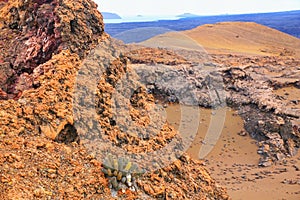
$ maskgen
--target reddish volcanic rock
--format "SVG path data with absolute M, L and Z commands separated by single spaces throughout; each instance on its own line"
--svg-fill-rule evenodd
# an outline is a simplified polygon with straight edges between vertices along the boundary
M 51 59 L 53 55 L 58 53 L 63 49 L 69 49 L 73 52 L 78 54 L 82 58 L 86 55 L 87 51 L 91 49 L 97 42 L 98 38 L 103 34 L 103 27 L 102 16 L 96 9 L 96 4 L 90 1 L 79 1 L 71 3 L 67 1 L 46 0 L 34 1 L 19 1 L 9 1 L 1 7 L 0 26 L 1 30 L 0 43 L 1 63 L 5 62 L 7 68 L 6 77 L 0 77 L 1 89 L 8 94 L 6 98 L 16 97 L 21 92 L 27 89 L 34 87 L 31 75 L 36 67 Z M 81 10 L 91 10 L 91 13 L 85 13 Z M 84 35 L 80 34 L 84 31 Z
M 162 64 L 173 65 L 186 64 L 189 62 L 188 61 L 174 52 L 170 51 L 171 50 L 161 49 L 150 48 L 144 47 L 146 48 L 138 48 L 129 52 L 128 55 L 127 55 L 133 64 L 145 63 L 150 64 Z
M 226 104 L 240 110 L 240 114 L 244 121 L 245 130 L 258 141 L 261 157 L 260 166 L 268 166 L 289 156 L 293 156 L 300 145 L 299 124 L 299 59 L 291 57 L 247 56 L 224 54 L 211 55 L 211 63 L 207 62 L 203 66 L 198 64 L 204 56 L 187 50 L 172 50 L 123 45 L 113 40 L 105 33 L 101 14 L 97 10 L 96 4 L 88 0 L 19 0 L 15 1 L 0 1 L 0 172 L 0 199 L 37 198 L 48 199 L 112 199 L 107 178 L 102 171 L 102 155 L 91 153 L 87 146 L 98 147 L 91 138 L 99 137 L 99 132 L 93 132 L 97 123 L 101 128 L 102 137 L 106 142 L 100 147 L 109 149 L 110 144 L 121 149 L 120 158 L 125 151 L 139 155 L 145 152 L 151 153 L 166 147 L 172 142 L 180 142 L 173 146 L 172 153 L 181 148 L 181 135 L 172 127 L 164 121 L 156 132 L 152 120 L 159 122 L 159 117 L 150 112 L 157 102 L 154 97 L 174 103 L 178 101 L 176 94 L 183 95 L 187 103 L 191 102 L 206 107 L 212 107 L 214 103 L 209 95 L 209 86 L 215 86 L 219 104 Z M 195 161 L 185 154 L 177 156 L 175 161 L 142 175 L 136 182 L 139 188 L 137 192 L 127 190 L 123 193 L 119 191 L 120 199 L 134 199 L 148 197 L 159 199 L 229 199 L 226 190 L 216 184 L 200 161 Z M 130 120 L 116 123 L 116 112 L 113 108 L 113 98 L 117 89 L 124 91 L 132 89 L 126 85 L 120 84 L 125 80 L 135 89 L 130 96 L 118 105 L 121 108 L 128 106 L 128 110 L 118 110 L 118 118 L 123 114 L 129 114 Z M 83 113 L 77 112 L 76 99 L 85 102 L 87 91 L 92 91 L 95 98 L 94 106 L 98 117 L 91 122 L 89 112 Z M 160 153 L 152 161 L 157 165 L 171 157 L 165 159 Z M 135 79 L 139 76 L 148 80 L 147 88 Z M 82 75 L 99 75 L 99 79 L 93 80 L 88 77 L 78 78 Z M 86 65 L 96 71 L 84 71 Z M 89 88 L 89 82 L 95 83 L 96 88 Z M 142 164 L 146 165 L 150 161 L 145 158 Z M 196 94 L 197 99 L 188 99 Z M 212 83 L 223 83 L 219 87 Z M 80 93 L 80 99 L 74 98 Z M 134 133 L 138 130 L 139 135 Z
M 181 140 L 179 134 L 166 123 L 156 137 L 149 140 L 131 135 L 119 128 L 113 123 L 111 97 L 114 91 L 114 87 L 125 73 L 132 70 L 127 64 L 128 59 L 117 50 L 113 48 L 111 40 L 103 31 L 103 23 L 101 14 L 96 10 L 96 4 L 88 0 L 27 0 L 16 0 L 1 4 L 0 25 L 0 71 L 0 172 L 0 199 L 113 199 L 108 184 L 107 178 L 102 171 L 101 159 L 92 154 L 82 141 L 89 132 L 80 132 L 75 124 L 74 109 L 75 84 L 84 60 L 87 56 L 90 50 L 97 46 L 100 52 L 99 59 L 91 62 L 100 66 L 109 63 L 97 85 L 96 96 L 96 109 L 98 116 L 97 121 L 103 129 L 103 136 L 112 144 L 133 152 L 151 152 L 166 146 L 173 139 Z M 127 190 L 124 194 L 120 194 L 122 199 L 143 199 L 145 194 L 153 198 L 169 198 L 176 197 L 180 199 L 187 197 L 194 199 L 229 199 L 225 189 L 219 187 L 206 171 L 202 163 L 191 159 L 184 154 L 180 159 L 156 172 L 150 172 L 142 176 L 138 182 L 139 188 L 137 192 Z M 142 130 L 146 128 L 149 121 L 144 111 L 154 105 L 154 98 L 141 86 L 139 91 L 130 98 L 130 116 L 134 119 L 136 127 Z M 85 123 L 88 118 L 79 112 L 79 123 Z M 160 182 L 160 189 L 154 179 L 159 175 Z M 84 79 L 80 84 L 85 87 L 89 79 Z M 183 178 L 175 177 L 181 173 Z

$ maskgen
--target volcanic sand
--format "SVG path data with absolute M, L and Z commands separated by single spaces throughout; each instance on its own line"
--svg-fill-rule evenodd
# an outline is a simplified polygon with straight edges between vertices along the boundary
M 300 157 L 299 153 L 294 157 L 282 161 L 273 166 L 263 168 L 258 167 L 259 155 L 256 153 L 258 148 L 255 140 L 251 139 L 249 135 L 243 130 L 243 120 L 238 116 L 237 111 L 226 108 L 225 122 L 219 139 L 212 150 L 203 160 L 209 169 L 212 177 L 216 179 L 217 183 L 227 188 L 229 194 L 233 200 L 246 200 L 261 199 L 268 200 L 281 199 L 295 200 L 300 199 Z M 197 134 L 191 146 L 187 152 L 194 158 L 199 159 L 199 150 L 205 143 L 204 139 L 211 122 L 212 116 L 216 113 L 214 110 L 199 108 L 200 115 L 199 126 Z M 179 128 L 181 109 L 181 105 L 169 105 L 166 109 L 167 117 L 167 121 L 177 129 Z
M 153 37 L 141 43 L 142 45 L 160 47 L 167 46 L 173 48 L 179 47 L 189 49 L 193 49 L 198 50 L 204 48 L 208 53 L 215 54 L 225 54 L 250 55 L 277 56 L 293 56 L 299 58 L 300 56 L 300 40 L 297 38 L 266 26 L 251 22 L 222 22 L 220 23 L 203 25 L 190 30 L 179 32 L 170 32 Z

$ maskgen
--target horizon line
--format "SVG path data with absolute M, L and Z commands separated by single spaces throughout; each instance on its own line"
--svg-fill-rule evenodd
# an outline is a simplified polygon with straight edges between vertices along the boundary
M 196 16 L 194 17 L 199 17 L 214 16 L 231 15 L 236 15 L 253 14 L 265 14 L 274 13 L 291 12 L 300 11 L 300 9 L 295 9 L 297 10 L 290 10 L 274 11 L 258 12 L 254 12 L 236 13 L 229 13 L 211 14 L 205 14 L 203 15 L 195 13 L 189 12 L 185 12 L 177 14 L 170 14 L 166 15 L 160 14 L 142 14 L 126 15 L 122 15 L 116 12 L 108 11 L 100 11 L 100 13 L 111 13 L 116 14 L 123 18 L 123 17 L 127 17 L 146 16 L 152 17 L 157 16 L 157 17 L 162 16 L 177 16 L 185 14 L 192 14 Z

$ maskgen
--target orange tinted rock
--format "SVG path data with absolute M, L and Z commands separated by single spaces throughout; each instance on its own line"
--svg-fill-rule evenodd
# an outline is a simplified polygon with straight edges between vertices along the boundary
M 110 48 L 110 38 L 103 33 L 103 23 L 101 15 L 96 9 L 96 5 L 91 1 L 78 0 L 74 1 L 67 0 L 59 1 L 25 1 L 17 0 L 0 6 L 1 12 L 0 19 L 1 34 L 0 39 L 5 43 L 0 45 L 1 59 L 14 65 L 20 72 L 25 71 L 21 76 L 16 76 L 11 86 L 12 91 L 0 90 L 2 99 L 7 98 L 7 92 L 18 100 L 0 101 L 0 145 L 1 149 L 0 160 L 1 178 L 0 199 L 10 198 L 15 199 L 21 198 L 30 199 L 36 198 L 63 199 L 112 199 L 107 180 L 101 170 L 101 159 L 90 156 L 88 150 L 75 138 L 77 133 L 74 124 L 73 108 L 74 86 L 77 74 L 83 60 L 91 49 L 101 41 L 105 41 L 101 49 Z M 172 139 L 180 141 L 178 134 L 172 127 L 165 123 L 157 135 L 149 140 L 146 131 L 143 132 L 143 139 L 135 136 L 126 134 L 113 124 L 112 96 L 115 86 L 127 71 L 128 60 L 117 53 L 113 57 L 108 50 L 102 57 L 106 56 L 115 58 L 105 75 L 100 79 L 96 96 L 98 100 L 96 109 L 99 114 L 98 122 L 104 130 L 106 138 L 114 144 L 135 153 L 144 152 L 151 152 L 166 146 Z M 219 198 L 221 194 L 226 196 L 226 191 L 215 187 L 215 182 L 205 175 L 205 181 L 196 176 L 205 168 L 193 161 L 184 164 L 177 160 L 170 168 L 166 168 L 162 179 L 153 172 L 140 178 L 141 191 L 133 192 L 126 190 L 124 198 L 131 199 L 142 198 L 143 189 L 151 195 L 156 196 L 166 195 L 166 191 L 169 186 L 173 197 L 196 197 L 196 193 L 183 185 L 207 184 L 207 189 L 203 190 L 203 195 Z M 130 103 L 130 115 L 134 120 L 137 128 L 144 129 L 150 122 L 147 112 L 154 106 L 154 98 L 146 92 L 145 88 L 140 85 L 140 89 L 132 98 Z M 151 51 L 155 54 L 157 62 L 166 62 L 175 55 L 171 52 L 156 52 L 149 49 L 146 60 L 151 62 Z M 187 63 L 183 58 L 176 57 L 168 64 Z M 53 31 L 47 32 L 50 23 L 55 25 Z M 188 177 L 188 172 L 199 179 L 194 183 L 194 179 Z M 44 21 L 45 17 L 38 17 L 43 11 L 48 18 Z M 94 123 L 88 122 L 88 127 L 92 128 Z M 181 173 L 185 174 L 183 178 L 176 176 Z M 16 46 L 17 50 L 12 53 L 11 49 Z M 46 58 L 41 57 L 40 52 L 44 53 Z M 7 41 L 13 42 L 14 46 L 10 45 Z M 6 79 L 3 83 L 8 84 Z M 172 181 L 167 182 L 165 178 Z M 168 58 L 163 57 L 168 54 Z

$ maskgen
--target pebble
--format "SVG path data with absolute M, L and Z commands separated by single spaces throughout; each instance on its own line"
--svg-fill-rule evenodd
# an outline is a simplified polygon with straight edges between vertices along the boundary
M 245 131 L 241 131 L 237 134 L 240 136 L 247 136 L 247 132 Z
M 121 182 L 124 183 L 126 182 L 126 177 L 122 177 Z
M 296 171 L 300 171 L 299 167 L 295 165 L 292 166 L 294 167 Z
M 269 161 L 264 161 L 259 163 L 259 166 L 264 167 L 268 167 L 272 165 L 272 161 L 268 160 Z

